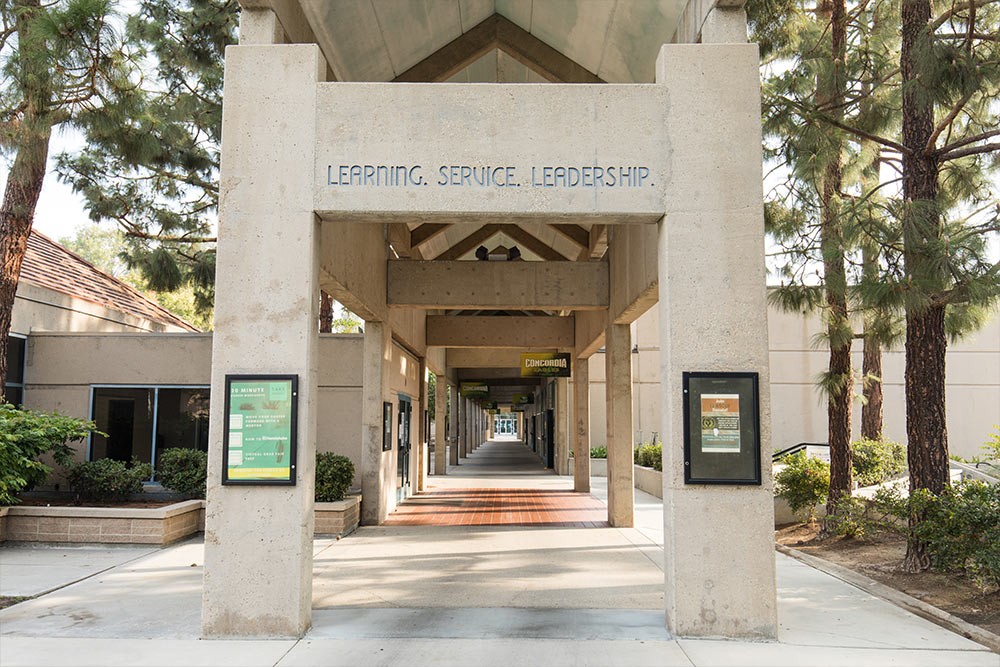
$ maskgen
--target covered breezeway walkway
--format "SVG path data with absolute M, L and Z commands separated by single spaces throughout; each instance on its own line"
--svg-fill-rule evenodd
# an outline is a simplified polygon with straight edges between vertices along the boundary
M 606 505 L 587 493 L 574 492 L 570 483 L 543 466 L 537 455 L 530 451 L 522 441 L 511 439 L 495 439 L 486 442 L 475 450 L 458 466 L 451 468 L 447 476 L 428 477 L 427 490 L 403 502 L 388 518 L 384 525 L 399 526 L 536 526 L 586 528 L 608 527 Z

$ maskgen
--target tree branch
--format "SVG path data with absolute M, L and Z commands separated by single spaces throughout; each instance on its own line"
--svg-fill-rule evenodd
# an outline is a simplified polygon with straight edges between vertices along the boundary
M 941 162 L 952 160 L 971 155 L 987 153 L 1000 150 L 1000 142 L 959 150 L 950 151 L 938 157 Z

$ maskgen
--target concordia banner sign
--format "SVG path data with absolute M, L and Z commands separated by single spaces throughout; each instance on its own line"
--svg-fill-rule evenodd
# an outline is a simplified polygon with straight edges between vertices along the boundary
M 486 398 L 489 394 L 489 388 L 487 384 L 476 382 L 462 382 L 460 385 L 460 395 L 470 398 Z
M 570 353 L 521 353 L 521 377 L 570 377 Z

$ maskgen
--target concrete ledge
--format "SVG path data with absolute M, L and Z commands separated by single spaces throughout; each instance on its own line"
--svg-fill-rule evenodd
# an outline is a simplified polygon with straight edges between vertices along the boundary
M 40 507 L 6 507 L 3 531 L 4 538 L 11 541 L 28 542 L 130 544 L 144 544 L 167 545 L 200 531 L 199 523 L 204 511 L 204 500 L 188 500 L 157 508 Z
M 958 617 L 863 575 L 850 569 L 823 559 L 780 544 L 775 544 L 776 550 L 808 565 L 908 611 L 962 636 L 983 645 L 995 652 L 1000 653 L 1000 636 L 965 621 Z
M 662 472 L 650 467 L 634 465 L 634 487 L 646 493 L 662 499 L 663 495 L 663 487 Z
M 314 535 L 334 535 L 341 537 L 351 533 L 357 528 L 360 518 L 360 496 L 350 496 L 344 500 L 333 502 L 316 502 L 314 511 L 315 515 Z
M 591 458 L 590 461 L 591 477 L 607 477 L 607 459 Z

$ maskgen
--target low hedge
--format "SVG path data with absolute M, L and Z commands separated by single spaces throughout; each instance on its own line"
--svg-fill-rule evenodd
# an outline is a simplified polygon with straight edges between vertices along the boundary
M 68 480 L 78 502 L 84 500 L 103 502 L 125 500 L 129 495 L 143 493 L 143 482 L 152 477 L 152 465 L 134 460 L 130 464 L 112 459 L 105 458 L 92 461 L 75 463 L 66 467 Z

